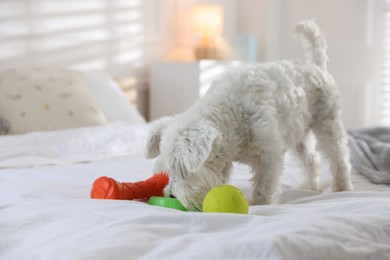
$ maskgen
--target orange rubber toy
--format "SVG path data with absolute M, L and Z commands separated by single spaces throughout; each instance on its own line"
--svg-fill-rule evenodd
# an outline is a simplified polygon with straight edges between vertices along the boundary
M 153 196 L 157 196 L 162 197 L 164 187 L 168 184 L 169 180 L 168 175 L 164 173 L 159 173 L 154 175 L 150 178 L 144 181 L 137 182 L 131 183 L 122 183 L 108 177 L 101 177 L 95 180 L 91 192 L 90 197 L 96 199 L 112 199 L 125 200 L 144 199 L 148 199 Z

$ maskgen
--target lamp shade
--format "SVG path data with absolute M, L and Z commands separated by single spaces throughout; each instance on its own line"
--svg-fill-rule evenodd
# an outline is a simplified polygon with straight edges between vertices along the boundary
M 192 18 L 193 28 L 196 33 L 200 35 L 207 35 L 211 36 L 220 35 L 223 33 L 223 10 L 222 6 L 214 4 L 198 4 L 200 5 L 195 5 L 192 11 Z

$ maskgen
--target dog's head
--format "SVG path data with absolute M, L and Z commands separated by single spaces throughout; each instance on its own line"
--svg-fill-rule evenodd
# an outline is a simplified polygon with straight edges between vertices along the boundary
M 163 171 L 168 173 L 169 177 L 169 183 L 164 191 L 165 196 L 175 196 L 184 206 L 190 210 L 198 211 L 202 209 L 202 203 L 208 191 L 214 187 L 223 183 L 222 169 L 224 165 L 220 159 L 221 155 L 220 147 L 221 137 L 221 133 L 214 127 L 206 122 L 198 122 L 184 126 L 186 124 L 177 120 L 163 120 L 151 128 L 147 142 L 147 146 L 146 157 L 153 158 L 159 156 L 155 165 L 155 171 L 159 172 Z

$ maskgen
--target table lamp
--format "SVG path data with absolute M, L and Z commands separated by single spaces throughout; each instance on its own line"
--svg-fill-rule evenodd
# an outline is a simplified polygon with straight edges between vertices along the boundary
M 214 4 L 198 4 L 200 5 L 195 5 L 192 11 L 192 20 L 193 28 L 195 32 L 200 38 L 199 44 L 195 47 L 195 56 L 198 60 L 203 59 L 219 59 L 218 47 L 215 42 L 215 38 L 223 33 L 223 10 L 222 6 Z

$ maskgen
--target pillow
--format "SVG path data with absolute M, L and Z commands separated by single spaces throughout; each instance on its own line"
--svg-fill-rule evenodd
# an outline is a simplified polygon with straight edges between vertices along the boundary
M 102 111 L 109 122 L 125 121 L 134 124 L 140 124 L 145 123 L 145 120 L 136 107 L 132 104 L 129 101 L 124 94 L 123 90 L 120 87 L 110 76 L 103 72 L 99 71 L 87 71 L 83 72 L 85 79 L 88 92 L 91 97 L 95 102 L 101 111 Z
M 87 126 L 105 125 L 108 122 L 88 95 L 82 74 L 78 72 L 61 69 L 51 69 L 35 68 L 33 69 L 15 69 L 0 71 L 0 118 L 7 121 L 9 125 L 11 134 L 20 134 L 35 131 L 42 131 L 57 130 Z

